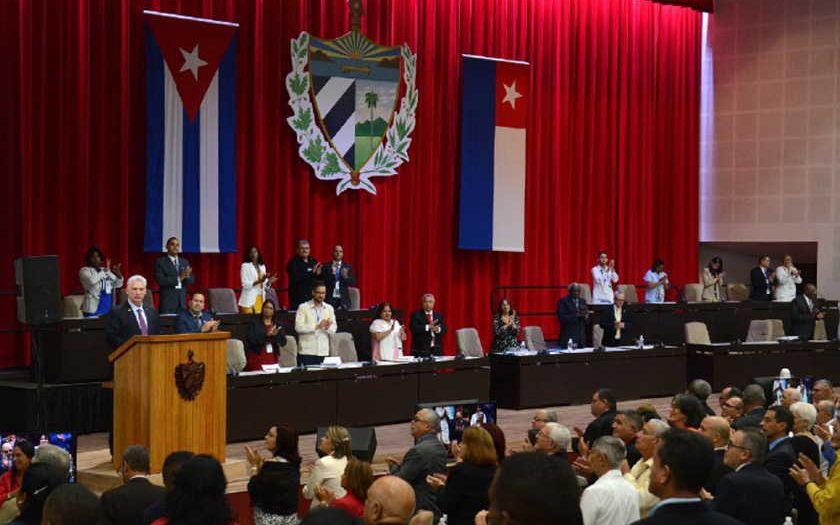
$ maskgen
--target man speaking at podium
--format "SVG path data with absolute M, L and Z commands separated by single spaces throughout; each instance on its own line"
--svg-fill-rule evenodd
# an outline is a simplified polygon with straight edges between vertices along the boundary
M 133 275 L 128 280 L 126 286 L 127 301 L 115 308 L 107 315 L 105 327 L 106 338 L 111 348 L 116 348 L 135 335 L 160 335 L 160 325 L 158 315 L 154 308 L 144 306 L 143 301 L 147 291 L 147 281 L 142 275 Z

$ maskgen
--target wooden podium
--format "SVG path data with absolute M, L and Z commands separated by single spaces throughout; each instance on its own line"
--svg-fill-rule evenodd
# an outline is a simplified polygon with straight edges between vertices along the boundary
M 230 332 L 211 332 L 213 333 L 148 336 L 134 336 L 107 357 L 114 366 L 113 462 L 116 470 L 121 466 L 122 454 L 126 447 L 136 443 L 149 448 L 152 473 L 160 472 L 165 458 L 169 453 L 180 450 L 211 454 L 224 464 L 226 439 L 226 340 L 230 338 Z

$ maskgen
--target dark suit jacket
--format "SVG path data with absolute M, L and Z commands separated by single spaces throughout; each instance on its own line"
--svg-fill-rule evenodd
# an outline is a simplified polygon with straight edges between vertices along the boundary
M 447 525 L 473 525 L 475 516 L 479 511 L 489 508 L 488 491 L 495 472 L 495 466 L 480 467 L 472 463 L 466 462 L 461 462 L 451 469 L 446 484 L 437 495 L 437 501 L 441 512 L 447 514 Z
M 105 324 L 105 332 L 107 341 L 112 348 L 116 348 L 135 335 L 141 335 L 141 331 L 136 317 L 132 311 L 128 301 L 113 309 L 107 314 Z M 160 334 L 160 324 L 157 312 L 153 308 L 145 307 L 143 309 L 146 318 L 149 335 L 156 335 Z
M 297 310 L 298 306 L 312 298 L 312 286 L 315 280 L 314 268 L 318 262 L 310 256 L 306 262 L 296 255 L 287 263 L 286 269 L 288 278 L 289 296 L 290 301 L 289 310 Z
M 446 472 L 446 462 L 447 452 L 443 445 L 434 434 L 426 434 L 417 441 L 414 447 L 407 452 L 400 466 L 391 467 L 390 473 L 401 478 L 410 484 L 415 491 L 417 510 L 429 510 L 435 514 L 435 523 L 440 518 L 441 512 L 437 505 L 436 496 L 433 490 L 426 482 L 427 475 Z
M 350 300 L 348 286 L 354 286 L 356 281 L 351 264 L 342 261 L 341 269 L 347 269 L 347 276 L 346 278 L 339 274 L 339 285 L 340 299 L 336 300 L 333 295 L 336 280 L 335 275 L 332 271 L 332 261 L 325 263 L 322 267 L 321 280 L 325 283 L 327 291 L 327 302 L 337 309 L 350 310 Z
M 575 300 L 572 296 L 568 295 L 557 302 L 557 315 L 562 325 L 562 331 L 560 337 L 559 346 L 565 348 L 570 338 L 576 345 L 583 346 L 586 342 L 586 318 L 578 316 L 578 311 L 587 307 L 584 298 L 577 298 L 577 306 Z
M 769 277 L 773 275 L 773 270 L 768 268 L 767 273 L 768 279 L 766 280 L 761 267 L 756 267 L 751 270 L 750 279 L 752 284 L 749 299 L 759 301 L 770 301 L 772 297 L 772 283 L 769 283 Z
M 704 489 L 705 489 L 714 496 L 717 492 L 717 486 L 721 478 L 734 471 L 724 463 L 724 459 L 725 449 L 714 450 L 714 465 L 709 477 L 704 485 Z
M 248 491 L 252 504 L 267 513 L 282 515 L 288 515 L 293 514 L 297 511 L 300 485 L 300 464 L 276 461 L 266 461 L 257 475 L 252 476 L 248 484 Z
M 790 438 L 785 438 L 770 451 L 769 451 L 764 464 L 765 468 L 780 479 L 784 487 L 785 501 L 786 505 L 785 511 L 788 515 L 793 505 L 793 500 L 797 491 L 798 486 L 789 473 L 789 469 L 795 462 L 797 457 Z
M 146 478 L 134 478 L 124 485 L 103 493 L 101 499 L 102 518 L 100 524 L 105 525 L 109 524 L 120 525 L 136 525 L 142 519 L 144 511 L 150 506 L 163 500 L 166 492 L 164 488 L 153 484 Z
M 745 525 L 741 522 L 724 514 L 710 510 L 706 503 L 700 502 L 690 502 L 686 503 L 677 503 L 667 504 L 659 508 L 651 515 L 644 519 L 635 522 L 631 525 Z
M 719 481 L 713 504 L 714 510 L 728 515 L 739 520 L 747 525 L 782 525 L 785 515 L 784 489 L 781 481 L 760 464 L 753 463 L 743 466 L 739 471 L 728 474 Z
M 819 522 L 819 517 L 807 493 L 803 487 L 797 484 L 795 489 L 793 505 L 798 510 L 798 525 L 817 525 Z M 803 435 L 796 435 L 791 438 L 791 443 L 797 458 L 800 453 L 804 454 L 812 460 L 816 465 L 820 465 L 820 451 L 818 446 L 810 437 Z
M 792 335 L 796 335 L 803 340 L 812 340 L 815 328 L 815 314 L 817 310 L 816 302 L 814 300 L 814 311 L 809 309 L 806 299 L 802 294 L 798 294 L 792 302 L 791 321 L 791 327 Z
M 428 322 L 427 315 L 423 309 L 412 312 L 410 319 L 410 329 L 412 336 L 412 355 L 421 357 L 425 357 L 431 355 L 443 355 L 442 345 L 443 337 L 446 332 L 446 326 L 444 320 L 443 315 L 437 311 L 433 311 L 433 320 L 438 321 L 441 329 L 440 333 L 435 334 L 434 341 L 431 336 L 431 331 L 426 331 L 425 327 Z M 434 342 L 434 347 L 430 345 Z
M 748 427 L 752 427 L 759 428 L 763 416 L 766 409 L 762 407 L 752 409 L 741 417 L 735 420 L 731 425 L 731 429 L 738 430 Z
M 245 343 L 246 351 L 253 352 L 259 354 L 269 341 L 275 348 L 283 347 L 287 344 L 286 333 L 281 324 L 276 324 L 280 329 L 276 335 L 272 337 L 266 336 L 264 325 L 259 315 L 254 315 L 249 325 Z
M 616 339 L 615 336 L 616 331 L 614 327 L 616 321 L 614 306 L 609 306 L 603 311 L 603 315 L 601 319 L 600 325 L 604 331 L 602 342 L 603 346 L 619 346 L 631 344 L 630 335 L 628 330 L 632 321 L 626 303 L 622 308 L 622 322 L 626 325 L 621 331 L 621 339 Z
M 187 308 L 180 311 L 176 317 L 175 326 L 175 332 L 179 334 L 188 333 L 201 333 L 201 328 L 205 322 L 212 321 L 212 317 L 209 312 L 205 311 L 202 312 L 198 321 Z
M 181 289 L 176 289 L 178 277 L 189 265 L 188 261 L 180 255 L 178 257 L 178 266 L 177 270 L 167 255 L 163 255 L 156 260 L 155 267 L 155 277 L 159 287 L 159 309 L 162 314 L 173 314 L 186 307 L 186 297 L 187 285 L 194 283 L 194 276 L 192 275 L 181 281 Z
M 594 441 L 603 436 L 612 436 L 612 425 L 617 413 L 615 410 L 610 410 L 600 415 L 586 427 L 583 438 L 590 446 L 594 443 Z

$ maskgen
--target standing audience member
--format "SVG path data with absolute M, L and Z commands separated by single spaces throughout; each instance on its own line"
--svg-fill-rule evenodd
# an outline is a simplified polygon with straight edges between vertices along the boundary
M 708 265 L 701 273 L 701 280 L 703 287 L 701 298 L 703 302 L 720 302 L 726 300 L 725 273 L 723 270 L 723 262 L 721 258 L 716 256 L 711 259 Z
M 238 303 L 241 314 L 261 313 L 262 305 L 267 297 L 267 293 L 277 279 L 276 275 L 268 273 L 260 251 L 256 246 L 251 246 L 246 253 L 245 259 L 242 263 L 240 269 L 241 294 Z
M 17 495 L 17 504 L 21 514 L 10 525 L 41 525 L 43 516 L 43 509 L 46 500 L 57 487 L 66 484 L 67 480 L 63 472 L 54 466 L 42 463 L 36 463 L 29 466 L 24 473 L 20 488 Z
M 412 337 L 412 356 L 419 357 L 439 356 L 443 355 L 442 340 L 446 331 L 446 327 L 443 316 L 440 312 L 434 310 L 435 298 L 433 294 L 427 293 L 422 296 L 422 309 L 414 311 L 411 315 L 409 324 Z
M 169 492 L 173 491 L 175 478 L 182 465 L 194 457 L 194 453 L 187 451 L 177 451 L 169 454 L 164 460 L 162 467 L 162 476 L 165 490 Z M 164 516 L 164 512 L 165 496 L 164 499 L 144 510 L 141 525 L 149 525 Z
M 374 314 L 374 320 L 370 325 L 372 357 L 374 361 L 395 361 L 403 356 L 403 344 L 407 337 L 405 327 L 399 323 L 399 321 L 393 318 L 393 312 L 391 304 L 387 302 L 384 302 L 379 304 Z
M 808 341 L 814 338 L 815 326 L 817 320 L 821 320 L 825 318 L 824 312 L 818 307 L 817 302 L 818 299 L 816 286 L 811 283 L 806 283 L 803 288 L 802 294 L 796 296 L 792 303 L 791 314 L 791 328 L 792 334 L 797 336 L 804 341 Z
M 700 428 L 701 433 L 712 443 L 714 450 L 714 466 L 707 481 L 704 484 L 704 489 L 712 495 L 716 494 L 718 481 L 723 477 L 733 471 L 725 462 L 725 456 L 726 448 L 730 441 L 730 433 L 731 429 L 729 423 L 725 418 L 718 416 L 707 416 L 702 420 Z
M 753 268 L 750 275 L 751 283 L 750 299 L 756 301 L 770 301 L 772 296 L 773 286 L 775 279 L 775 274 L 770 268 L 770 255 L 762 255 L 759 259 L 759 263 L 757 267 Z
M 585 444 L 590 446 L 594 441 L 603 436 L 611 436 L 613 431 L 612 427 L 614 419 L 617 413 L 616 397 L 612 390 L 606 388 L 602 388 L 594 392 L 591 400 L 590 407 L 591 414 L 597 418 L 588 424 L 585 431 L 581 431 L 577 426 L 573 429 L 578 436 Z
M 796 489 L 795 483 L 789 474 L 789 470 L 796 460 L 796 455 L 791 440 L 788 435 L 793 429 L 793 416 L 787 408 L 780 406 L 772 406 L 765 411 L 761 424 L 761 429 L 768 441 L 768 452 L 764 464 L 768 471 L 776 476 L 782 481 L 785 491 L 785 499 L 787 504 L 786 513 L 790 512 Z
M 634 410 L 626 410 L 620 412 L 615 416 L 612 428 L 613 430 L 612 435 L 620 439 L 626 447 L 626 458 L 629 465 L 633 465 L 642 457 L 636 447 L 637 435 L 643 426 L 643 421 L 641 416 Z
M 221 464 L 213 456 L 201 454 L 196 456 L 184 463 L 176 475 L 174 487 L 165 497 L 165 516 L 155 521 L 152 525 L 236 525 L 231 508 L 225 495 L 227 483 Z
M 356 281 L 351 265 L 347 263 L 342 259 L 344 254 L 342 245 L 336 245 L 333 250 L 333 260 L 329 263 L 323 263 L 314 271 L 325 284 L 327 288 L 327 303 L 331 305 L 336 311 L 341 310 L 350 310 L 351 305 L 349 291 L 348 287 L 356 285 Z
M 730 385 L 723 388 L 720 393 L 718 400 L 722 411 L 725 402 L 732 397 L 741 397 L 742 393 L 741 389 Z
M 339 508 L 353 516 L 360 517 L 364 516 L 364 509 L 367 492 L 373 482 L 373 473 L 370 463 L 350 457 L 345 470 L 341 478 L 341 485 L 347 494 L 341 498 L 336 498 L 334 493 L 323 485 L 319 485 L 315 489 L 317 498 L 325 504 L 330 506 Z
M 722 404 L 722 414 L 730 423 L 730 425 L 735 421 L 744 415 L 744 404 L 742 398 L 735 396 L 733 396 Z
M 713 409 L 708 405 L 707 401 L 712 392 L 712 387 L 708 382 L 702 379 L 694 379 L 688 384 L 687 393 L 697 398 L 701 404 L 705 415 L 712 416 L 716 415 Z
M 273 365 L 278 363 L 278 356 L 279 348 L 286 346 L 287 342 L 285 331 L 278 320 L 276 306 L 273 300 L 269 299 L 263 303 L 260 313 L 252 314 L 246 338 L 246 355 L 247 363 L 245 367 L 246 371 L 262 370 L 262 365 Z
M 498 353 L 517 347 L 518 343 L 518 336 L 520 329 L 520 321 L 517 313 L 510 304 L 509 300 L 505 298 L 501 300 L 496 314 L 493 318 L 494 339 L 491 345 L 491 352 Z
M 398 525 L 407 525 L 415 509 L 415 492 L 409 484 L 398 476 L 388 475 L 375 480 L 368 490 L 364 510 L 363 520 L 365 525 L 393 524 Z
M 615 292 L 613 306 L 606 309 L 603 313 L 602 321 L 600 324 L 603 330 L 603 337 L 602 342 L 603 346 L 612 347 L 618 346 L 629 343 L 629 334 L 627 331 L 627 326 L 630 322 L 629 318 L 630 316 L 626 308 L 625 295 L 621 290 Z
M 106 258 L 100 249 L 96 247 L 90 247 L 85 256 L 86 265 L 79 270 L 79 278 L 84 289 L 84 298 L 81 309 L 84 317 L 102 316 L 108 313 L 115 303 L 114 296 L 117 289 L 123 286 L 123 279 L 120 263 L 112 264 L 110 259 Z
M 645 303 L 661 303 L 665 302 L 666 291 L 670 286 L 668 275 L 664 271 L 664 261 L 661 259 L 656 259 L 653 263 L 651 269 L 644 275 L 643 279 L 646 285 L 645 298 Z
M 757 384 L 751 384 L 744 388 L 742 396 L 743 404 L 743 411 L 744 415 L 734 420 L 731 425 L 733 429 L 737 430 L 748 427 L 759 427 L 765 412 L 766 399 L 763 387 Z
M 99 498 L 87 488 L 80 484 L 68 484 L 59 485 L 46 499 L 43 510 L 42 525 L 99 525 L 101 517 Z
M 790 474 L 797 484 L 805 490 L 813 507 L 819 515 L 819 521 L 821 525 L 835 525 L 840 523 L 840 468 L 837 461 L 833 466 L 827 478 L 823 476 L 816 464 L 804 455 L 800 455 L 796 464 L 791 467 Z M 835 451 L 840 449 L 840 432 L 835 432 L 831 439 L 831 445 Z
M 817 465 L 821 465 L 821 456 L 820 449 L 823 442 L 811 432 L 816 420 L 817 410 L 813 405 L 802 402 L 797 402 L 790 405 L 789 409 L 793 417 L 793 422 L 791 444 L 797 457 L 804 455 Z M 817 525 L 819 521 L 817 514 L 804 490 L 799 489 L 794 492 L 794 505 L 798 513 L 798 525 Z
M 133 275 L 127 279 L 126 287 L 127 301 L 116 308 L 112 309 L 106 317 L 105 326 L 105 333 L 107 341 L 114 350 L 135 335 L 158 335 L 160 331 L 160 324 L 158 315 L 154 308 L 144 306 L 143 302 L 147 292 L 147 281 L 142 275 Z
M 175 314 L 181 309 L 186 308 L 186 299 L 187 285 L 194 283 L 192 268 L 187 260 L 180 255 L 180 242 L 177 237 L 172 237 L 167 240 L 166 247 L 166 253 L 158 258 L 155 263 L 155 276 L 159 289 L 159 308 L 161 314 Z
M 149 450 L 136 444 L 126 448 L 123 454 L 120 471 L 123 482 L 122 486 L 104 492 L 101 499 L 103 524 L 124 525 L 134 525 L 140 521 L 146 509 L 164 499 L 166 492 L 164 488 L 149 482 L 150 464 Z
M 213 319 L 210 313 L 205 311 L 205 296 L 203 292 L 195 291 L 192 295 L 188 304 L 188 308 L 180 311 L 177 315 L 175 323 L 175 332 L 180 334 L 185 333 L 204 333 L 217 331 L 220 321 Z
M 820 379 L 815 381 L 813 385 L 812 392 L 813 402 L 817 403 L 824 400 L 829 400 L 833 402 L 836 399 L 833 391 L 833 385 L 831 381 L 827 379 Z
M 246 454 L 251 470 L 251 477 L 248 484 L 248 491 L 254 510 L 255 525 L 296 525 L 298 521 L 297 513 L 300 484 L 300 468 L 301 460 L 298 450 L 298 433 L 288 425 L 277 425 L 271 427 L 265 437 L 265 447 L 271 454 L 271 458 L 265 460 L 256 450 L 246 447 Z
M 312 500 L 311 507 L 316 507 L 326 504 L 318 497 L 316 489 L 321 486 L 329 490 L 335 498 L 342 498 L 346 495 L 346 491 L 341 485 L 341 478 L 346 469 L 349 459 L 352 455 L 351 437 L 346 428 L 339 426 L 329 426 L 320 440 L 318 447 L 323 456 L 316 460 L 307 482 L 302 491 L 304 498 Z
M 641 518 L 645 518 L 654 505 L 659 502 L 659 498 L 650 492 L 650 479 L 654 453 L 661 440 L 661 436 L 669 429 L 668 424 L 660 419 L 652 419 L 647 421 L 637 435 L 637 448 L 642 457 L 630 469 L 627 463 L 622 464 L 623 477 L 634 486 L 639 498 L 639 510 Z
M 790 388 L 785 388 L 782 392 L 781 404 L 787 408 L 790 408 L 791 405 L 802 400 L 802 394 L 799 388 L 789 387 Z
M 623 477 L 619 469 L 626 456 L 626 450 L 623 442 L 616 437 L 604 436 L 595 441 L 589 453 L 588 459 L 592 471 L 599 479 L 583 491 L 580 504 L 584 525 L 626 525 L 640 519 L 639 498 L 634 486 Z
M 686 430 L 691 429 L 695 430 L 699 429 L 703 418 L 705 417 L 705 413 L 699 400 L 694 396 L 687 394 L 678 394 L 673 399 L 671 403 L 671 410 L 668 416 L 668 423 L 674 428 Z
M 561 299 L 557 304 L 557 316 L 562 326 L 562 331 L 560 337 L 560 345 L 567 345 L 569 341 L 578 346 L 584 346 L 586 342 L 586 323 L 589 316 L 588 308 L 585 301 L 581 296 L 581 286 L 577 283 L 570 283 L 568 287 L 568 295 Z
M 619 277 L 615 269 L 615 260 L 609 259 L 606 252 L 603 251 L 598 253 L 598 264 L 592 268 L 591 272 L 593 280 L 592 297 L 593 304 L 610 304 L 613 302 L 614 292 L 612 286 L 619 281 Z
M 298 335 L 298 363 L 305 366 L 320 365 L 325 357 L 329 355 L 329 334 L 334 334 L 338 328 L 333 307 L 325 302 L 326 294 L 326 288 L 323 283 L 317 282 L 313 286 L 311 292 L 312 299 L 298 306 L 295 318 L 295 330 Z
M 299 305 L 307 301 L 311 298 L 311 291 L 315 281 L 316 272 L 320 267 L 319 263 L 310 256 L 311 248 L 308 240 L 297 240 L 296 255 L 289 260 L 286 268 L 288 279 L 289 297 L 290 301 L 288 309 L 297 310 Z
M 791 302 L 796 295 L 796 285 L 802 283 L 802 278 L 798 269 L 793 264 L 792 255 L 785 255 L 783 259 L 783 264 L 776 268 L 775 275 L 776 286 L 774 292 L 774 299 L 777 301 Z

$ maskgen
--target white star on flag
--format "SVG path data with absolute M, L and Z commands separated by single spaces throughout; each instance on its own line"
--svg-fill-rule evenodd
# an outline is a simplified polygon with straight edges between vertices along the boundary
M 514 110 L 515 108 L 516 99 L 524 97 L 524 96 L 516 91 L 516 80 L 511 85 L 503 84 L 506 94 L 503 100 L 503 103 L 509 103 Z
M 179 49 L 185 61 L 179 72 L 183 72 L 188 70 L 192 72 L 193 75 L 196 81 L 198 76 L 198 69 L 208 64 L 198 56 L 199 46 L 197 43 L 191 52 L 189 52 L 182 48 Z

